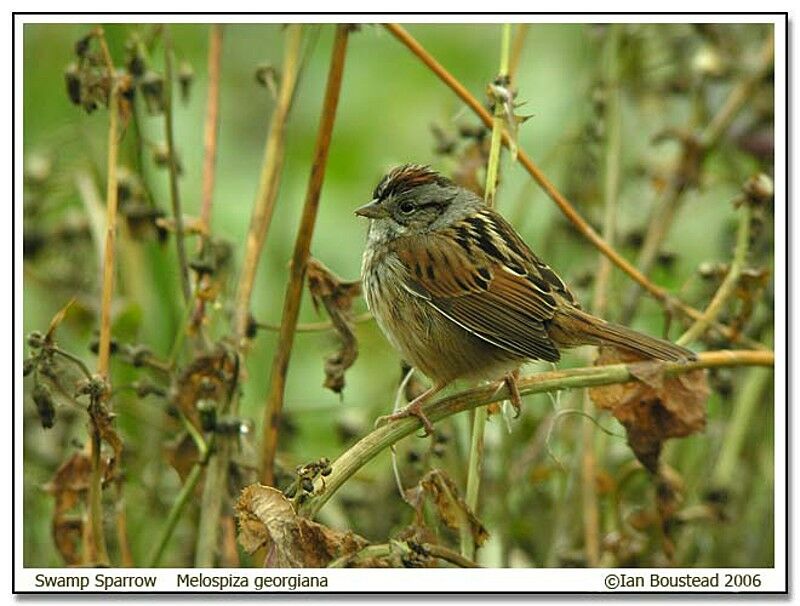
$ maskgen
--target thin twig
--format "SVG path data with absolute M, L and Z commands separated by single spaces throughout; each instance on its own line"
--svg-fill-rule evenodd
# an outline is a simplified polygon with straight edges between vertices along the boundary
M 468 463 L 465 503 L 470 510 L 477 513 L 484 454 L 484 438 L 487 416 L 487 411 L 484 406 L 474 411 Z M 504 104 L 501 99 L 495 97 L 489 157 L 486 170 L 485 201 L 488 206 L 494 206 L 498 179 L 502 144 L 502 134 L 507 118 Z M 502 28 L 500 60 L 498 79 L 501 83 L 508 78 L 511 37 L 511 24 L 503 24 Z M 471 559 L 475 557 L 476 545 L 468 524 L 463 524 L 460 529 L 460 544 L 461 554 L 466 558 Z M 510 81 L 505 87 L 510 91 Z M 509 119 L 514 119 L 513 114 Z
M 580 215 L 571 204 L 555 187 L 527 154 L 522 149 L 517 148 L 517 159 L 536 182 L 556 204 L 564 215 L 589 242 L 605 255 L 620 269 L 627 274 L 663 305 L 667 305 L 693 319 L 701 317 L 700 311 L 675 298 L 665 289 L 653 283 L 641 272 L 605 241 Z M 478 116 L 487 127 L 492 126 L 492 116 L 462 84 L 457 80 L 410 35 L 404 28 L 397 24 L 385 24 L 386 28 L 462 99 L 467 106 Z M 739 333 L 726 326 L 715 324 L 714 328 L 718 330 L 725 336 L 735 341 L 741 340 Z M 512 143 L 511 136 L 504 130 L 503 141 L 508 148 Z
M 767 368 L 752 368 L 745 376 L 740 390 L 733 405 L 733 411 L 712 475 L 711 487 L 717 489 L 730 489 L 736 477 L 736 471 L 739 466 L 739 457 L 754 415 L 759 405 L 764 403 L 763 394 L 770 387 L 772 375 Z
M 332 473 L 325 478 L 325 489 L 317 492 L 300 507 L 300 514 L 313 518 L 321 508 L 352 475 L 386 448 L 421 428 L 421 422 L 415 418 L 405 418 L 390 422 L 374 430 L 341 455 L 332 465 Z M 563 390 L 639 381 L 626 364 L 606 365 L 538 373 L 518 380 L 520 395 L 556 392 Z M 458 413 L 509 398 L 508 388 L 490 383 L 426 403 L 423 407 L 424 413 L 433 424 Z M 774 366 L 774 352 L 762 350 L 721 350 L 698 354 L 698 361 L 683 363 L 664 363 L 663 369 L 666 376 L 673 376 L 705 368 L 751 366 Z
M 119 548 L 121 564 L 122 567 L 134 567 L 135 565 L 131 549 L 127 526 L 127 518 L 123 488 L 123 482 L 121 480 L 116 482 L 117 491 L 116 498 L 116 527 L 117 541 Z
M 102 28 L 98 27 L 96 33 L 106 64 L 111 84 L 108 109 L 109 113 L 107 162 L 107 174 L 105 244 L 103 260 L 103 278 L 102 282 L 100 332 L 98 354 L 98 374 L 109 386 L 105 394 L 110 393 L 109 371 L 111 334 L 111 313 L 114 283 L 118 195 L 117 184 L 117 167 L 119 148 L 120 93 L 118 83 L 114 76 L 115 70 Z M 107 565 L 109 561 L 103 527 L 102 492 L 101 435 L 93 414 L 93 405 L 89 406 L 91 438 L 88 443 L 90 451 L 91 470 L 88 494 L 89 510 L 89 522 L 85 550 L 85 563 L 89 565 Z
M 317 332 L 322 332 L 335 329 L 335 327 L 332 321 L 320 321 L 322 322 L 302 323 L 297 324 L 296 329 L 297 333 L 306 332 L 310 333 Z M 256 322 L 256 328 L 276 332 L 281 330 L 281 325 L 268 323 Z M 353 325 L 370 321 L 373 317 L 369 311 L 356 316 L 352 320 Z
M 278 344 L 272 366 L 269 391 L 265 408 L 260 469 L 263 484 L 270 485 L 274 483 L 273 465 L 277 447 L 279 419 L 283 406 L 286 376 L 295 333 L 311 239 L 315 224 L 341 86 L 349 29 L 349 25 L 338 25 L 333 47 L 321 117 L 306 197 L 291 264 L 289 280 L 286 289 Z
M 216 157 L 218 136 L 221 59 L 223 31 L 223 24 L 211 24 L 209 33 L 208 66 L 208 93 L 204 129 L 204 149 L 200 221 L 204 233 L 208 233 L 210 225 L 215 179 Z
M 530 24 L 526 23 L 520 23 L 516 25 L 516 33 L 513 40 L 510 56 L 508 70 L 509 79 L 513 82 L 516 78 L 522 53 L 528 32 L 530 28 Z
M 702 336 L 710 325 L 720 314 L 729 298 L 734 294 L 747 257 L 750 235 L 750 226 L 752 210 L 749 202 L 745 201 L 740 206 L 740 218 L 733 260 L 726 276 L 703 313 L 702 317 L 695 321 L 683 335 L 675 342 L 679 345 L 685 345 Z
M 169 167 L 169 177 L 170 193 L 175 229 L 175 236 L 182 292 L 184 303 L 188 304 L 191 298 L 191 289 L 188 265 L 184 239 L 183 217 L 179 192 L 177 159 L 174 139 L 172 82 L 173 78 L 173 48 L 169 27 L 165 25 L 162 32 L 164 47 L 165 64 L 164 91 L 164 125 Z
M 291 108 L 301 62 L 302 25 L 293 24 L 286 27 L 286 47 L 281 74 L 281 82 L 277 101 L 271 117 L 269 133 L 266 141 L 257 191 L 245 246 L 245 253 L 236 298 L 234 321 L 234 330 L 238 343 L 246 336 L 250 313 L 250 301 L 259 261 L 266 236 L 270 226 L 279 187 L 284 157 L 285 135 L 286 125 Z
M 198 223 L 202 236 L 198 242 L 198 252 L 208 245 L 216 170 L 216 158 L 219 124 L 219 106 L 222 42 L 223 26 L 219 24 L 211 24 L 209 32 L 208 67 L 208 94 L 204 130 L 204 151 L 202 179 L 201 209 Z M 190 323 L 190 331 L 195 332 L 201 327 L 205 314 L 206 298 L 199 295 L 208 288 L 211 282 L 211 276 L 204 273 L 196 290 L 196 299 Z M 201 333 L 201 345 L 204 338 Z
M 206 465 L 209 455 L 212 451 L 214 434 L 208 439 L 207 450 L 200 453 L 200 459 L 194 464 L 169 512 L 167 519 L 148 561 L 148 567 L 157 567 L 185 506 L 189 501 Z
M 621 156 L 621 116 L 618 64 L 620 25 L 611 24 L 607 34 L 605 63 L 603 75 L 607 99 L 605 117 L 607 125 L 607 137 L 605 143 L 605 167 L 603 237 L 611 246 L 615 246 L 617 203 L 619 192 Z M 598 507 L 596 472 L 595 429 L 591 424 L 582 424 L 581 489 L 584 542 L 587 564 L 592 567 L 598 566 L 600 554 L 600 519 Z M 608 288 L 611 275 L 611 262 L 602 253 L 599 257 L 592 303 L 592 310 L 595 315 L 604 316 L 606 311 Z M 594 404 L 585 392 L 583 398 L 583 411 L 589 418 L 593 418 Z

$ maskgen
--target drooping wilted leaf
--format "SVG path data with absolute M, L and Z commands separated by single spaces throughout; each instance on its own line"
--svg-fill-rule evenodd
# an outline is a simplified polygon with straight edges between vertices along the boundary
M 710 392 L 705 371 L 699 370 L 668 377 L 663 374 L 663 363 L 656 361 L 644 361 L 632 354 L 612 348 L 605 347 L 596 361 L 596 365 L 627 363 L 632 374 L 640 380 L 634 382 L 589 388 L 589 395 L 598 407 L 610 411 L 626 428 L 630 445 L 637 457 L 647 469 L 654 473 L 658 473 L 658 461 L 663 442 L 669 438 L 684 437 L 704 429 L 706 416 L 706 402 Z
M 55 498 L 55 506 L 52 521 L 52 534 L 56 547 L 67 565 L 75 565 L 81 563 L 79 544 L 83 535 L 83 523 L 81 517 L 68 513 L 81 502 L 86 502 L 92 467 L 90 459 L 85 452 L 76 452 L 58 468 L 50 481 L 43 486 L 43 490 Z M 106 483 L 112 479 L 113 472 L 108 460 L 101 457 L 102 482 Z
M 320 302 L 325 308 L 341 341 L 339 350 L 327 356 L 325 360 L 325 387 L 340 394 L 345 384 L 344 373 L 355 361 L 358 355 L 358 344 L 353 330 L 352 313 L 352 303 L 361 293 L 361 281 L 344 282 L 317 259 L 310 258 L 307 265 L 307 277 L 309 290 L 314 304 L 318 310 Z
M 229 398 L 238 379 L 239 367 L 237 354 L 220 343 L 212 352 L 200 354 L 193 359 L 177 376 L 170 390 L 170 400 L 197 428 L 201 427 L 197 406 L 200 400 L 215 403 L 218 408 Z
M 461 496 L 454 481 L 442 469 L 431 469 L 420 481 L 417 486 L 405 491 L 406 501 L 414 507 L 417 515 L 417 526 L 423 526 L 423 508 L 426 498 L 430 498 L 436 509 L 439 517 L 446 526 L 454 530 L 458 530 L 464 527 L 468 528 L 477 547 L 483 545 L 490 535 L 476 515 L 467 505 Z
M 339 532 L 297 515 L 290 501 L 277 489 L 253 483 L 243 490 L 236 505 L 239 533 L 239 544 L 250 554 L 261 548 L 265 548 L 267 553 L 264 563 L 264 567 L 325 567 L 335 559 L 357 553 L 369 544 L 367 540 L 350 531 Z
M 63 320 L 67 312 L 75 301 L 74 296 L 53 316 L 45 336 L 45 343 L 49 345 L 52 344 L 55 334 L 55 332 Z
M 176 470 L 183 484 L 199 458 L 197 447 L 194 441 L 188 433 L 182 433 L 169 442 L 164 445 L 163 450 L 164 456 L 168 464 Z

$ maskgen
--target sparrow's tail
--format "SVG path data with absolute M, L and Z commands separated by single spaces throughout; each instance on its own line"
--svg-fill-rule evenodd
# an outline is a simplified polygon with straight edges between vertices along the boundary
M 648 358 L 669 361 L 683 362 L 696 360 L 697 356 L 694 352 L 664 340 L 646 335 L 626 327 L 608 322 L 575 308 L 571 308 L 558 313 L 550 326 L 550 336 L 560 346 L 573 346 L 589 344 L 596 345 L 610 345 Z

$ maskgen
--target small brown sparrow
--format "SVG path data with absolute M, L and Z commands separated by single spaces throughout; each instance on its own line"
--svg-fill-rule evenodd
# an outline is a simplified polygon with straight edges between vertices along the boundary
M 433 386 L 389 419 L 417 416 L 429 434 L 433 429 L 420 406 L 454 379 L 498 379 L 516 371 L 527 360 L 559 361 L 559 349 L 588 344 L 613 346 L 654 360 L 683 361 L 696 359 L 695 353 L 676 345 L 603 320 L 581 310 L 578 302 L 559 276 L 532 252 L 513 227 L 497 212 L 487 206 L 481 198 L 425 166 L 409 164 L 392 169 L 378 184 L 371 202 L 355 210 L 356 214 L 370 219 L 361 275 L 367 304 L 384 334 L 403 357 L 432 380 Z

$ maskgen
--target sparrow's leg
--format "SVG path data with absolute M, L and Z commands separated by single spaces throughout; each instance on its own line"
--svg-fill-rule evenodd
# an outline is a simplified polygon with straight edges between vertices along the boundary
M 425 431 L 425 437 L 434 433 L 434 427 L 422 410 L 422 407 L 424 403 L 443 389 L 446 386 L 437 384 L 427 390 L 402 409 L 391 415 L 379 417 L 376 422 L 376 426 L 380 426 L 389 422 L 412 416 L 417 417 L 422 424 Z
M 519 378 L 520 370 L 517 369 L 507 374 L 504 378 L 504 382 L 509 391 L 509 400 L 515 411 L 514 418 L 518 418 L 521 412 L 522 401 L 517 382 Z

